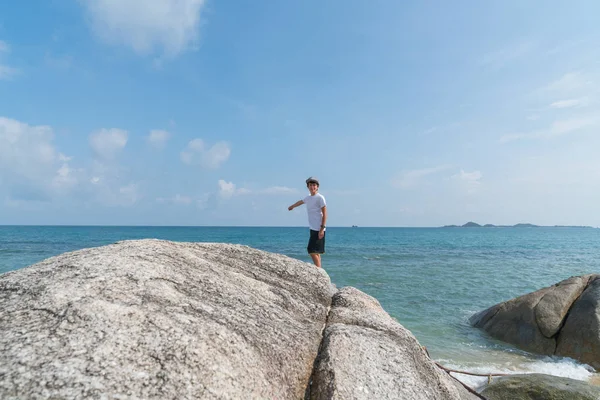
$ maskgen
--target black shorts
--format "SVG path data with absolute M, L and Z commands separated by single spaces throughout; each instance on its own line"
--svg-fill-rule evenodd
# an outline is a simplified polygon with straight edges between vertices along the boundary
M 325 231 L 323 237 L 321 240 L 318 236 L 320 231 L 310 230 L 310 236 L 307 248 L 309 254 L 325 254 Z

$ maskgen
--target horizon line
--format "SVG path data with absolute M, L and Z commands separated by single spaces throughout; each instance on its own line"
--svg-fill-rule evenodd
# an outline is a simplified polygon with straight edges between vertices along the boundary
M 140 228 L 228 228 L 301 228 L 308 229 L 308 226 L 265 225 L 129 225 L 107 224 L 103 225 L 97 224 L 0 224 L 0 227 L 112 227 L 116 228 L 120 227 L 127 228 L 135 227 Z M 424 229 L 433 228 L 486 228 L 495 227 L 499 228 L 508 227 L 514 227 L 517 225 L 532 225 L 535 227 L 571 227 L 600 228 L 589 225 L 540 225 L 529 223 L 518 223 L 510 225 L 505 225 L 485 224 L 490 226 L 481 225 L 474 227 L 453 224 L 447 225 L 425 226 L 368 226 L 346 225 L 335 225 L 327 227 L 330 228 L 405 228 L 416 229 L 420 228 Z

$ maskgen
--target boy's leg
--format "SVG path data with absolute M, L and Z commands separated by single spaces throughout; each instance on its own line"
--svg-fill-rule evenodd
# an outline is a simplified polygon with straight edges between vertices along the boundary
M 321 268 L 321 255 L 317 253 L 311 253 L 310 255 L 312 259 L 314 264 L 319 268 Z
M 324 238 L 320 239 L 318 238 L 319 232 L 317 231 L 310 230 L 309 242 L 307 246 L 307 250 L 312 259 L 313 263 L 319 268 L 321 268 L 321 255 L 324 251 Z

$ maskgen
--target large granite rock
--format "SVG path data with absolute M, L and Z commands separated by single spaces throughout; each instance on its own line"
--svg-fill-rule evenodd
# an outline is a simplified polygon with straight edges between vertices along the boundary
M 415 400 L 460 399 L 477 399 L 445 373 L 435 366 L 413 335 L 389 316 L 382 308 L 377 300 L 352 287 L 345 287 L 334 295 L 321 351 L 315 365 L 310 397 L 315 400 L 334 399 L 407 399 Z
M 83 250 L 54 257 L 27 268 L 0 275 L 0 398 L 5 399 L 100 399 L 197 399 L 225 398 L 298 399 L 304 396 L 320 344 L 333 292 L 327 273 L 304 262 L 238 245 L 189 243 L 179 243 L 155 240 L 126 241 L 103 247 Z
M 471 317 L 470 322 L 474 326 L 482 329 L 495 338 L 512 344 L 524 350 L 546 355 L 557 355 L 571 357 L 600 369 L 600 275 L 592 274 L 566 279 L 553 286 L 542 289 L 493 306 Z
M 596 400 L 600 399 L 600 387 L 594 386 L 582 381 L 567 378 L 541 374 L 522 374 L 494 379 L 481 393 L 487 400 Z

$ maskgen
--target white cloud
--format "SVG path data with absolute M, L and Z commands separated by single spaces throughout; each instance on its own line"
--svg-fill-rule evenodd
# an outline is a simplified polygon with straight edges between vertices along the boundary
M 102 129 L 91 134 L 90 133 L 89 142 L 96 155 L 104 159 L 113 159 L 125 146 L 128 139 L 128 134 L 126 130 L 114 129 Z
M 198 39 L 198 34 L 201 12 L 206 0 L 81 0 L 90 15 L 93 33 L 106 43 L 122 45 L 129 47 L 139 54 L 149 54 L 160 48 L 166 56 L 174 56 L 186 50 L 195 45 Z
M 467 193 L 472 193 L 476 192 L 481 183 L 480 181 L 482 177 L 482 173 L 480 171 L 466 172 L 461 169 L 460 173 L 452 176 L 452 179 L 458 180 L 464 187 Z
M 535 108 L 530 110 L 536 118 L 527 118 L 533 120 L 543 117 L 546 120 L 550 111 L 554 115 L 560 112 L 564 117 L 560 118 L 581 119 L 587 119 L 585 115 L 579 115 L 575 112 L 595 104 L 594 99 L 598 92 L 598 85 L 594 82 L 597 78 L 597 74 L 584 71 L 573 71 L 564 74 L 558 78 L 532 92 L 530 97 L 538 104 Z M 555 136 L 556 132 L 550 128 L 535 132 L 514 134 L 505 136 L 500 140 L 504 142 L 524 138 L 543 138 Z
M 0 192 L 8 193 L 12 198 L 17 199 L 21 198 L 26 200 L 47 199 L 56 194 L 77 184 L 78 180 L 77 175 L 78 171 L 69 166 L 70 158 L 58 152 L 53 142 L 54 138 L 53 128 L 46 126 L 32 126 L 13 119 L 0 117 L 0 179 L 3 183 Z
M 554 102 L 550 104 L 551 109 L 552 108 L 557 108 L 561 109 L 565 108 L 582 107 L 586 106 L 588 103 L 588 99 L 584 97 L 585 98 L 571 99 L 563 100 Z
M 479 180 L 481 179 L 482 175 L 483 174 L 479 171 L 467 172 L 461 169 L 460 174 L 456 175 L 454 175 L 464 181 L 479 184 Z
M 195 151 L 199 151 L 199 152 L 204 150 L 204 143 L 202 139 L 196 138 L 198 139 L 194 139 L 188 143 L 188 148 L 191 150 Z
M 111 206 L 126 207 L 135 205 L 141 199 L 140 184 L 136 182 L 129 182 L 129 171 L 127 167 L 121 166 L 118 160 L 118 156 L 128 143 L 128 131 L 120 129 L 113 128 L 111 129 L 101 129 L 91 133 L 89 137 L 89 144 L 95 155 L 89 167 L 88 178 L 85 182 L 89 182 L 87 195 L 91 196 L 93 202 L 105 206 Z
M 253 194 L 254 192 L 249 189 L 245 188 L 237 188 L 233 182 L 228 182 L 224 180 L 218 180 L 219 190 L 218 195 L 222 198 L 226 199 L 230 198 L 234 196 L 245 195 Z
M 218 182 L 219 188 L 219 195 L 224 198 L 229 198 L 236 194 L 236 185 L 232 182 L 227 182 L 223 180 L 219 180 Z
M 527 133 L 508 134 L 501 137 L 499 141 L 505 143 L 518 140 L 531 139 L 547 139 L 568 134 L 576 133 L 586 128 L 597 126 L 598 122 L 598 118 L 594 117 L 582 117 L 580 118 L 576 118 L 554 121 L 550 127 L 544 130 L 540 130 Z
M 10 48 L 8 44 L 4 41 L 0 40 L 0 53 L 5 53 L 10 51 Z
M 298 190 L 291 188 L 283 186 L 275 186 L 269 187 L 262 189 L 257 189 L 253 190 L 246 188 L 239 188 L 232 182 L 228 182 L 224 180 L 218 180 L 219 189 L 218 194 L 221 198 L 227 199 L 234 196 L 249 195 L 259 195 L 263 194 L 274 195 L 284 195 L 298 193 Z
M 10 200 L 13 206 L 25 207 L 36 202 L 52 202 L 67 198 L 71 201 L 88 201 L 105 206 L 127 206 L 137 203 L 141 197 L 138 183 L 122 182 L 126 171 L 105 160 L 94 160 L 87 169 L 72 166 L 73 158 L 60 152 L 54 143 L 54 130 L 48 126 L 34 126 L 12 119 L 0 117 L 0 198 L 4 197 Z M 104 130 L 93 136 L 91 142 L 96 151 L 109 157 L 121 148 L 124 142 L 122 132 Z
M 218 142 L 211 147 L 207 149 L 202 139 L 194 139 L 188 143 L 188 145 L 184 151 L 182 151 L 180 155 L 182 162 L 188 165 L 200 165 L 205 168 L 214 169 L 218 168 L 221 165 L 229 158 L 231 151 L 228 143 L 222 141 Z
M 203 158 L 203 164 L 209 168 L 217 168 L 229 158 L 230 154 L 230 149 L 228 144 L 224 142 L 218 142 L 207 151 Z
M 151 130 L 147 138 L 148 142 L 154 147 L 158 149 L 163 149 L 167 141 L 170 137 L 171 135 L 168 131 L 162 130 Z
M 430 175 L 436 174 L 450 168 L 450 165 L 442 165 L 436 167 L 421 169 L 407 171 L 403 172 L 398 176 L 392 180 L 392 185 L 404 189 L 416 186 L 426 177 Z
M 77 185 L 78 179 L 76 175 L 77 171 L 69 166 L 68 162 L 72 158 L 59 154 L 59 160 L 63 163 L 60 167 L 56 172 L 56 174 L 53 180 L 53 185 L 56 189 L 61 190 L 68 189 Z
M 108 206 L 127 207 L 137 204 L 142 197 L 141 186 L 139 182 L 132 181 L 128 175 L 126 170 L 114 165 L 105 164 L 94 161 L 89 171 L 84 176 L 85 184 L 82 188 L 82 194 L 88 202 L 104 207 Z
M 33 126 L 11 119 L 0 117 L 0 162 L 13 171 L 21 173 L 28 177 L 33 177 L 39 173 L 43 173 L 45 168 L 57 161 L 58 157 L 57 153 L 52 143 L 54 136 L 52 128 L 48 126 Z

